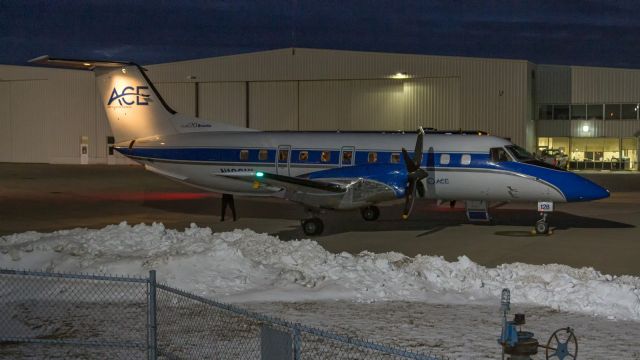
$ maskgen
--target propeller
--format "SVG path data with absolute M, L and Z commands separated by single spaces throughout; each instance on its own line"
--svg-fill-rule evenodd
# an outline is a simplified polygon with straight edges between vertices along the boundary
M 419 192 L 423 195 L 424 189 L 420 181 L 428 176 L 427 172 L 420 167 L 423 155 L 423 145 L 424 131 L 421 126 L 418 130 L 418 135 L 414 152 L 414 159 L 411 158 L 405 148 L 402 148 L 402 152 L 406 168 L 407 168 L 407 178 L 408 186 L 405 193 L 405 206 L 403 211 L 402 218 L 406 220 L 411 213 L 416 195 L 417 188 L 420 188 Z

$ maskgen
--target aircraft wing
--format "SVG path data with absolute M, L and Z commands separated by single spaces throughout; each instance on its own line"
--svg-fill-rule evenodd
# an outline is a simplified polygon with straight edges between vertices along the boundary
M 382 201 L 395 199 L 395 193 L 389 186 L 381 182 L 369 179 L 359 178 L 311 179 L 259 172 L 219 174 L 224 176 L 252 182 L 255 189 L 262 187 L 279 188 L 283 191 L 283 198 L 314 208 L 348 209 L 361 207 Z

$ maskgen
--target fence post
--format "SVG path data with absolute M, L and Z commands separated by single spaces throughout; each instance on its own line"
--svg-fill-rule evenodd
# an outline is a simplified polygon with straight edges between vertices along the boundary
M 148 360 L 157 360 L 157 335 L 156 312 L 156 270 L 149 270 L 148 288 L 149 290 L 148 294 L 147 305 L 148 314 L 147 319 L 147 348 Z
M 301 360 L 301 339 L 300 330 L 298 325 L 297 323 L 293 325 L 293 338 L 294 356 L 294 360 Z

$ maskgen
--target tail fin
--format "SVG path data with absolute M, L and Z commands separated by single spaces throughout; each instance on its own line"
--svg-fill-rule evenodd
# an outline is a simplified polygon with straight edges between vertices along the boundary
M 204 122 L 196 118 L 178 114 L 166 103 L 150 80 L 141 66 L 131 62 L 54 59 L 47 56 L 43 56 L 30 60 L 31 63 L 50 65 L 70 68 L 95 70 L 96 82 L 116 143 L 126 142 L 151 136 L 168 135 L 199 130 L 216 131 L 245 131 L 249 129 L 218 123 L 206 122 L 205 126 L 198 127 L 182 125 Z

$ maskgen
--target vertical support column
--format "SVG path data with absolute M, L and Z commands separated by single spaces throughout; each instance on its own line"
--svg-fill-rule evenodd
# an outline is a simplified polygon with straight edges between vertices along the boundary
M 157 360 L 157 340 L 156 307 L 156 270 L 150 270 L 149 273 L 147 308 L 148 312 L 147 317 L 147 352 L 149 360 Z
M 195 117 L 199 117 L 199 82 L 195 82 L 195 100 L 194 98 L 195 104 L 194 103 L 195 108 Z
M 300 360 L 302 359 L 301 352 L 301 339 L 300 330 L 298 326 L 298 324 L 295 324 L 292 330 L 293 330 L 293 338 L 294 356 L 294 360 Z
M 246 81 L 245 84 L 245 126 L 246 128 L 250 128 L 250 82 Z

